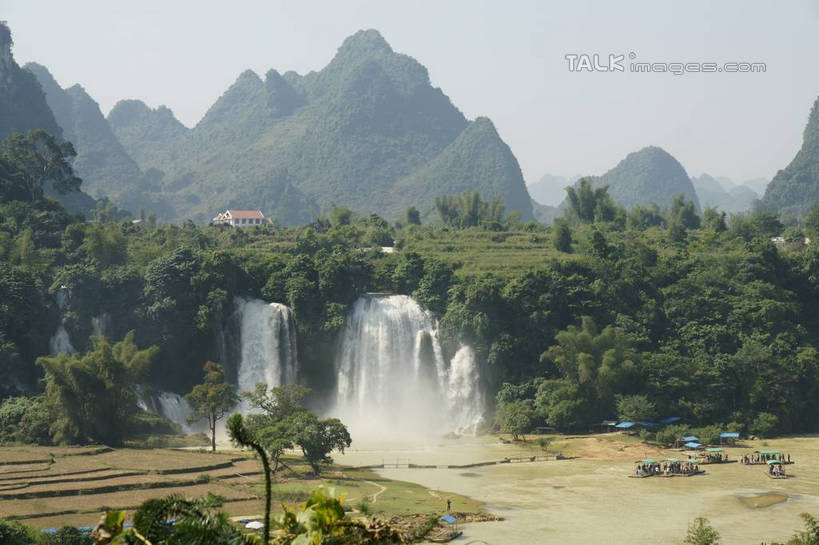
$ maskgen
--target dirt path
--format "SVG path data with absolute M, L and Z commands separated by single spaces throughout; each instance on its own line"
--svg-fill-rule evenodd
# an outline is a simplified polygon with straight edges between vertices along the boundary
M 372 495 L 371 498 L 371 503 L 375 504 L 377 501 L 378 496 L 387 490 L 387 487 L 384 486 L 372 481 L 362 481 L 368 484 L 372 485 L 378 488 L 380 490 L 379 491 Z

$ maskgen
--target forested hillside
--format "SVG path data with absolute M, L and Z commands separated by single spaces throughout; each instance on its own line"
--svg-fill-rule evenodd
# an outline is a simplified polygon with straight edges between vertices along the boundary
M 803 216 L 815 205 L 819 202 L 819 98 L 812 107 L 803 136 L 803 143 L 801 148 L 788 166 L 779 171 L 767 187 L 761 205 L 766 209 L 788 215 Z
M 694 186 L 680 163 L 663 149 L 655 146 L 650 146 L 630 154 L 613 168 L 601 176 L 593 178 L 595 185 L 608 186 L 611 197 L 620 205 L 629 208 L 640 205 L 656 204 L 661 207 L 668 206 L 677 195 L 682 195 L 688 200 L 692 201 L 698 209 L 699 202 Z
M 795 234 L 777 248 L 769 239 L 783 229 L 774 216 L 763 212 L 726 218 L 710 210 L 700 219 L 691 203 L 677 198 L 665 214 L 643 206 L 628 212 L 614 204 L 606 192 L 581 183 L 564 218 L 552 229 L 505 214 L 502 204 L 471 195 L 439 200 L 440 226 L 420 225 L 417 209 L 397 223 L 339 208 L 305 226 L 291 228 L 257 227 L 245 230 L 130 222 L 88 223 L 69 215 L 35 188 L 43 179 L 26 175 L 19 150 L 35 150 L 26 140 L 6 143 L 0 230 L 0 273 L 2 350 L 0 354 L 1 396 L 38 394 L 43 370 L 36 358 L 49 353 L 49 339 L 62 327 L 80 352 L 94 347 L 89 337 L 105 316 L 105 335 L 116 342 L 134 330 L 126 351 L 158 346 L 141 380 L 158 389 L 186 392 L 201 374 L 202 362 L 219 355 L 219 340 L 233 312 L 234 296 L 249 296 L 287 304 L 294 312 L 303 377 L 319 398 L 333 384 L 333 354 L 351 304 L 365 291 L 409 294 L 440 318 L 443 349 L 450 358 L 462 341 L 471 344 L 482 363 L 491 392 L 499 391 L 502 408 L 515 403 L 531 412 L 531 421 L 570 430 L 616 415 L 619 396 L 646 396 L 659 414 L 680 416 L 693 424 L 732 422 L 746 430 L 773 419 L 779 431 L 815 431 L 819 396 L 819 364 L 817 357 L 819 252 Z M 398 242 L 395 254 L 379 251 L 385 239 Z M 61 169 L 67 184 L 76 186 L 69 170 Z M 27 179 L 25 188 L 13 181 Z

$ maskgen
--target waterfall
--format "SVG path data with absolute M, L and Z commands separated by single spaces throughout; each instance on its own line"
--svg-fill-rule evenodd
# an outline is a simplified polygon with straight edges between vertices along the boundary
M 290 307 L 277 303 L 269 303 L 256 299 L 236 298 L 235 303 L 240 323 L 240 358 L 237 383 L 239 392 L 254 391 L 257 383 L 265 383 L 269 388 L 297 382 L 298 376 L 297 348 L 295 322 Z
M 161 391 L 155 397 L 155 403 L 153 404 L 159 414 L 168 420 L 175 423 L 180 426 L 185 433 L 192 433 L 193 429 L 186 419 L 192 415 L 192 410 L 190 406 L 184 398 L 178 394 L 170 392 Z
M 460 349 L 448 367 L 443 357 L 436 320 L 409 296 L 363 296 L 353 305 L 342 339 L 336 362 L 337 380 L 337 413 L 352 424 L 373 431 L 397 430 L 411 432 L 473 432 L 482 419 L 483 401 L 478 384 L 479 378 L 474 353 L 468 346 Z
M 110 329 L 111 319 L 110 315 L 106 312 L 101 312 L 100 314 L 91 318 L 91 322 L 93 335 L 98 336 L 106 337 Z
M 69 334 L 65 326 L 66 320 L 66 310 L 70 296 L 70 292 L 66 286 L 61 286 L 56 292 L 55 297 L 57 305 L 61 313 L 60 323 L 54 334 L 50 339 L 49 343 L 50 355 L 55 356 L 60 353 L 74 354 L 76 351 L 71 342 Z
M 76 351 L 71 342 L 69 334 L 65 327 L 64 323 L 61 322 L 56 331 L 49 341 L 50 355 L 55 356 L 61 353 L 74 354 Z
M 452 359 L 449 371 L 447 393 L 447 400 L 450 414 L 455 422 L 460 426 L 456 431 L 459 433 L 474 434 L 484 421 L 483 412 L 485 405 L 484 394 L 480 387 L 480 379 L 474 351 L 468 346 L 462 345 Z

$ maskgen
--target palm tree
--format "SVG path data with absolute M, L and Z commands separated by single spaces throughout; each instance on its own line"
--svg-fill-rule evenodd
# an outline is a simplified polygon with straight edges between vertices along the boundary
M 227 425 L 227 430 L 232 441 L 238 446 L 252 448 L 258 455 L 261 460 L 263 467 L 265 479 L 265 508 L 263 538 L 263 543 L 268 544 L 270 535 L 270 519 L 272 492 L 272 486 L 270 465 L 266 451 L 263 447 L 255 438 L 245 425 L 241 414 L 235 413 L 228 418 Z

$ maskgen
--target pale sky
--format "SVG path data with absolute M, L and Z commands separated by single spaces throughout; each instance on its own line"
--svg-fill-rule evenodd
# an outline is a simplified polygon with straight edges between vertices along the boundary
M 151 106 L 166 105 L 188 126 L 194 125 L 243 70 L 249 68 L 262 75 L 270 68 L 302 73 L 323 68 L 346 36 L 365 28 L 377 28 L 396 51 L 411 55 L 428 68 L 432 79 L 468 117 L 489 116 L 518 159 L 528 182 L 544 175 L 602 174 L 630 152 L 648 145 L 659 145 L 675 156 L 692 176 L 705 172 L 738 180 L 771 176 L 790 161 L 798 149 L 811 106 L 819 94 L 819 3 L 815 0 L 771 1 L 553 1 L 414 0 L 410 3 L 381 0 L 324 1 L 294 0 L 172 0 L 44 2 L 40 0 L 2 0 L 0 15 L 12 27 L 16 61 L 44 63 L 63 87 L 80 82 L 106 113 L 121 98 L 139 98 Z M 765 62 L 766 73 L 727 74 L 571 73 L 566 54 L 623 54 L 636 53 L 636 62 Z

